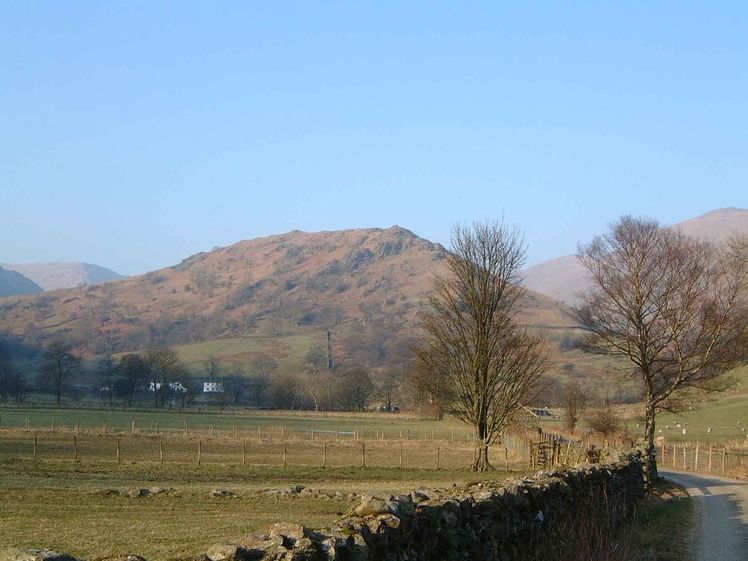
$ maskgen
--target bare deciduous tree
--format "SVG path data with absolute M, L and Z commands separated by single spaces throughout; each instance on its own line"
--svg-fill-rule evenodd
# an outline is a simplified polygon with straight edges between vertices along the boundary
M 121 356 L 115 369 L 116 373 L 119 377 L 114 385 L 115 391 L 119 397 L 123 398 L 126 404 L 131 407 L 133 406 L 134 398 L 136 392 L 141 385 L 145 382 L 149 375 L 148 367 L 141 355 L 132 353 Z
M 448 277 L 437 277 L 430 303 L 431 309 L 421 322 L 425 334 L 424 343 L 415 351 L 420 364 L 416 371 L 427 372 L 421 381 L 430 387 L 430 394 L 441 400 L 447 410 L 474 428 L 477 442 L 472 469 L 479 471 L 491 469 L 487 448 L 494 443 L 519 410 L 548 365 L 548 356 L 543 341 L 518 325 L 515 320 L 523 290 L 520 286 L 518 273 L 524 261 L 525 247 L 519 231 L 501 222 L 474 223 L 471 227 L 455 226 L 452 235 L 452 251 L 447 258 Z
M 609 438 L 620 430 L 622 426 L 622 422 L 621 418 L 613 409 L 610 402 L 606 401 L 603 406 L 593 410 L 587 415 L 586 420 L 591 429 L 601 435 L 605 440 L 607 446 L 609 443 Z
M 278 363 L 271 355 L 264 353 L 260 353 L 252 359 L 250 363 L 250 369 L 252 373 L 252 380 L 250 386 L 257 409 L 262 408 L 265 404 L 265 395 L 271 383 L 271 379 L 278 369 Z
M 563 386 L 562 395 L 562 402 L 564 414 L 564 419 L 566 428 L 573 432 L 582 415 L 586 409 L 588 404 L 589 398 L 584 389 L 575 381 L 570 381 Z
M 341 368 L 335 373 L 336 383 L 338 384 L 337 399 L 339 407 L 349 411 L 364 411 L 375 389 L 368 372 L 365 368 L 354 363 Z
M 202 363 L 203 369 L 206 375 L 211 379 L 216 378 L 220 378 L 222 374 L 223 370 L 223 366 L 221 358 L 211 356 L 207 360 L 203 360 Z
M 179 358 L 175 350 L 168 347 L 148 349 L 145 354 L 144 361 L 149 377 L 151 384 L 151 388 L 154 393 L 154 402 L 157 407 L 163 407 L 168 400 L 171 408 L 171 401 L 173 398 L 173 389 L 172 385 L 179 381 L 184 371 L 184 365 Z
M 45 351 L 43 360 L 42 371 L 51 381 L 55 390 L 56 400 L 56 404 L 60 406 L 62 389 L 66 381 L 77 372 L 80 367 L 80 359 L 77 355 L 73 354 L 71 346 L 61 341 L 53 341 Z
M 610 226 L 608 232 L 578 250 L 578 257 L 590 274 L 593 286 L 583 299 L 579 314 L 590 333 L 583 346 L 588 351 L 623 358 L 634 365 L 633 374 L 641 380 L 645 404 L 645 437 L 648 475 L 652 479 L 657 477 L 656 457 L 654 443 L 656 414 L 664 410 L 677 410 L 700 392 L 721 389 L 720 375 L 745 361 L 747 320 L 744 296 L 748 285 L 748 264 L 745 259 L 745 247 L 734 241 L 728 248 L 721 248 L 690 238 L 675 230 L 664 228 L 654 220 L 625 216 Z

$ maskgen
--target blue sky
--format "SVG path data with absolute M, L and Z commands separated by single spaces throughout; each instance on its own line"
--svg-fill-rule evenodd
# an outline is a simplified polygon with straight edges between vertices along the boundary
M 454 222 L 502 217 L 524 230 L 530 264 L 570 253 L 624 213 L 652 216 L 669 225 L 722 207 L 748 207 L 748 4 L 740 2 L 521 2 L 50 2 L 4 2 L 0 41 L 0 262 L 86 261 L 130 275 L 169 266 L 194 253 L 248 239 L 287 232 L 399 226 L 446 245 Z

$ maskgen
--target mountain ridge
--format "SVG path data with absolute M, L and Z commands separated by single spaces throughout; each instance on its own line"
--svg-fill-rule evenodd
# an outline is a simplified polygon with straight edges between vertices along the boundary
M 34 263 L 12 264 L 4 263 L 0 264 L 4 268 L 18 273 L 29 279 L 46 291 L 71 288 L 82 285 L 92 284 L 125 278 L 125 276 L 98 265 L 81 262 L 45 262 L 41 263 Z
M 237 243 L 187 257 L 176 265 L 130 278 L 0 301 L 0 318 L 9 335 L 21 338 L 26 345 L 42 346 L 55 337 L 71 339 L 86 356 L 99 354 L 110 345 L 120 352 L 164 345 L 179 345 L 223 338 L 250 337 L 301 337 L 322 341 L 330 328 L 350 356 L 366 352 L 366 361 L 381 366 L 396 345 L 412 340 L 417 331 L 420 314 L 426 309 L 435 274 L 445 273 L 446 248 L 419 237 L 404 228 L 395 226 L 385 229 L 360 229 L 310 233 L 295 231 Z M 579 326 L 571 310 L 547 297 L 528 291 L 525 300 L 526 307 L 519 319 L 526 324 L 547 329 L 565 329 Z
M 565 303 L 573 307 L 580 303 L 579 295 L 590 284 L 585 270 L 574 255 L 565 255 L 525 268 L 522 272 L 525 287 Z M 748 234 L 748 209 L 729 207 L 714 210 L 694 218 L 669 226 L 681 231 L 687 235 L 715 243 L 722 243 L 734 234 Z

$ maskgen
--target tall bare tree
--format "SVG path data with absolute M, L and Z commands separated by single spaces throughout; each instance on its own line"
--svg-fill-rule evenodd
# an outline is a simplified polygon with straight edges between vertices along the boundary
M 123 398 L 128 406 L 132 407 L 135 394 L 139 387 L 146 381 L 150 374 L 148 366 L 141 355 L 132 353 L 121 356 L 115 369 L 116 373 L 119 377 L 114 385 L 117 395 Z
M 252 374 L 252 379 L 250 383 L 250 389 L 254 399 L 256 407 L 259 409 L 265 405 L 265 401 L 266 393 L 271 383 L 271 378 L 273 378 L 278 369 L 278 364 L 271 354 L 263 353 L 258 353 L 250 362 L 250 370 Z
M 562 405 L 564 413 L 564 420 L 566 428 L 573 432 L 582 415 L 585 411 L 589 401 L 589 397 L 587 393 L 577 381 L 573 380 L 564 384 L 562 391 Z
M 63 387 L 66 381 L 71 377 L 79 370 L 81 361 L 79 357 L 74 354 L 71 346 L 59 340 L 51 343 L 44 353 L 43 359 L 42 370 L 43 374 L 47 376 L 52 383 L 55 392 L 57 405 L 61 404 L 61 396 Z
M 577 255 L 590 274 L 593 286 L 583 299 L 579 315 L 589 331 L 584 347 L 588 351 L 623 358 L 633 365 L 633 375 L 640 379 L 645 400 L 645 439 L 649 479 L 657 478 L 656 456 L 654 446 L 656 414 L 664 410 L 677 410 L 700 392 L 721 389 L 720 375 L 745 361 L 747 325 L 745 296 L 748 285 L 748 264 L 745 259 L 745 246 L 735 241 L 728 247 L 717 247 L 688 237 L 676 230 L 664 228 L 655 220 L 625 216 L 610 226 L 607 233 L 597 237 L 588 245 L 579 247 Z
M 184 365 L 179 358 L 175 350 L 168 347 L 148 349 L 145 354 L 144 361 L 148 373 L 152 391 L 154 392 L 154 403 L 156 407 L 164 407 L 168 399 L 170 404 L 173 397 L 173 390 L 172 385 L 179 381 L 184 371 Z
M 454 226 L 451 239 L 452 251 L 447 258 L 448 276 L 437 277 L 430 302 L 431 310 L 423 319 L 424 343 L 415 351 L 421 366 L 415 370 L 428 372 L 425 382 L 433 387 L 430 394 L 441 400 L 446 410 L 473 427 L 476 435 L 476 447 L 472 469 L 479 471 L 491 469 L 488 456 L 488 447 L 493 444 L 518 412 L 549 363 L 542 340 L 517 324 L 515 317 L 521 306 L 522 289 L 519 284 L 519 271 L 525 259 L 525 244 L 518 230 L 496 222 L 474 223 L 472 227 Z

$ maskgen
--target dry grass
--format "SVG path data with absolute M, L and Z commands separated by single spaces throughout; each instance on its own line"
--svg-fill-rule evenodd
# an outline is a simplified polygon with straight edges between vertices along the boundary
M 692 547 L 693 507 L 692 501 L 683 489 L 661 479 L 655 486 L 650 495 L 642 505 L 638 514 L 635 535 L 638 546 L 639 556 L 635 559 L 643 561 L 690 561 L 693 557 Z
M 198 465 L 194 462 L 140 462 L 85 459 L 77 462 L 60 459 L 34 460 L 27 455 L 14 458 L 8 454 L 0 456 L 0 484 L 3 507 L 0 511 L 0 543 L 21 547 L 49 548 L 66 552 L 91 561 L 134 552 L 150 559 L 171 559 L 198 554 L 219 541 L 237 540 L 253 532 L 267 532 L 272 523 L 279 521 L 295 522 L 311 527 L 327 527 L 355 501 L 350 493 L 400 494 L 422 487 L 447 487 L 475 482 L 476 474 L 467 470 L 403 469 L 380 467 L 307 467 L 298 465 L 249 467 L 230 463 L 208 462 Z M 173 488 L 173 492 L 136 498 L 105 495 L 97 491 L 111 489 L 150 488 L 154 487 Z M 318 492 L 311 494 L 282 493 L 295 485 L 303 485 Z M 214 488 L 225 488 L 237 496 L 229 498 L 209 497 Z M 488 475 L 492 479 L 502 480 L 508 474 L 498 471 Z M 85 452 L 92 455 L 96 448 L 92 446 Z M 102 436 L 96 440 L 102 444 L 108 437 Z

